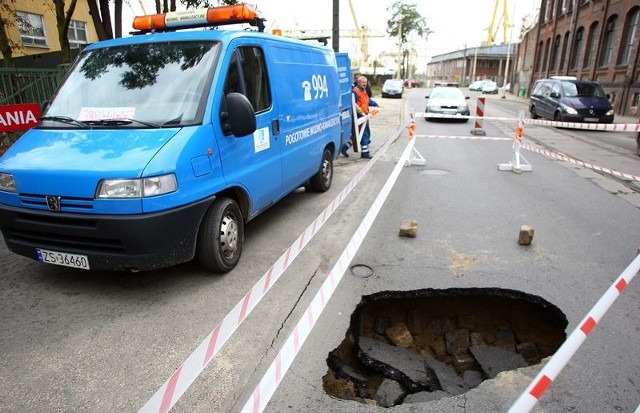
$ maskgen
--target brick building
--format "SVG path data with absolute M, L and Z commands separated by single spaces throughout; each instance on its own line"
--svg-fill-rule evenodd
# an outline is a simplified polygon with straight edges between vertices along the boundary
M 640 116 L 640 2 L 636 0 L 541 0 L 538 24 L 525 34 L 519 46 L 516 68 L 517 83 L 529 91 L 535 80 L 557 75 L 570 76 L 598 81 L 608 94 L 617 114 L 629 116 Z

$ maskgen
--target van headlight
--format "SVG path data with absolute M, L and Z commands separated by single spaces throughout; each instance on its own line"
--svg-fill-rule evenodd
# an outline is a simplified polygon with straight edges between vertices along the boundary
M 563 108 L 563 110 L 567 113 L 572 115 L 576 115 L 578 114 L 577 110 L 569 106 L 564 105 Z
M 139 198 L 156 196 L 176 191 L 177 189 L 177 183 L 174 173 L 165 175 L 139 179 L 106 179 L 101 181 L 98 186 L 97 198 Z
M 17 192 L 15 181 L 13 175 L 6 173 L 0 173 L 0 190 L 8 192 Z
M 614 109 L 610 109 L 612 110 L 607 111 L 605 115 L 608 116 L 613 116 L 614 114 Z

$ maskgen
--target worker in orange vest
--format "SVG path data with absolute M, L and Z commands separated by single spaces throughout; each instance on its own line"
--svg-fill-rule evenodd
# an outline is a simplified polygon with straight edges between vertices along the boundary
M 353 92 L 355 100 L 355 108 L 358 118 L 369 116 L 369 108 L 378 106 L 377 102 L 370 98 L 367 92 L 368 79 L 364 76 L 360 76 L 357 80 L 357 85 L 353 88 Z M 361 147 L 361 158 L 368 159 L 372 158 L 368 146 L 370 142 L 370 132 L 369 124 L 368 120 L 359 127 L 364 129 L 360 143 Z M 341 148 L 341 152 L 345 157 L 349 156 L 347 151 L 352 146 L 352 142 L 349 139 Z

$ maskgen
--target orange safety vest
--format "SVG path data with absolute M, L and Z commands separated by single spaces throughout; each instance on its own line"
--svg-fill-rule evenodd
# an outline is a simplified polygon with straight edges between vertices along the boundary
M 356 95 L 355 103 L 362 111 L 365 115 L 369 113 L 369 98 L 366 92 L 366 90 L 361 89 L 361 88 L 357 86 L 353 88 L 353 91 Z

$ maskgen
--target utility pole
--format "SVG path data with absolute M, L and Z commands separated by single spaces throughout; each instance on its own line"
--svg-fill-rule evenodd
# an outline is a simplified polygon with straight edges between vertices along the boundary
M 474 52 L 473 66 L 472 75 L 470 82 L 473 82 L 477 80 L 476 73 L 477 62 L 478 46 L 476 46 Z
M 402 79 L 403 73 L 402 74 L 403 60 L 403 55 L 402 50 L 403 46 L 402 39 L 402 21 L 399 22 L 398 50 L 398 68 L 397 75 L 399 79 Z
M 464 53 L 463 59 L 463 63 L 462 78 L 460 83 L 460 87 L 465 85 L 466 74 L 467 68 L 467 44 L 466 42 L 463 46 L 463 55 Z

